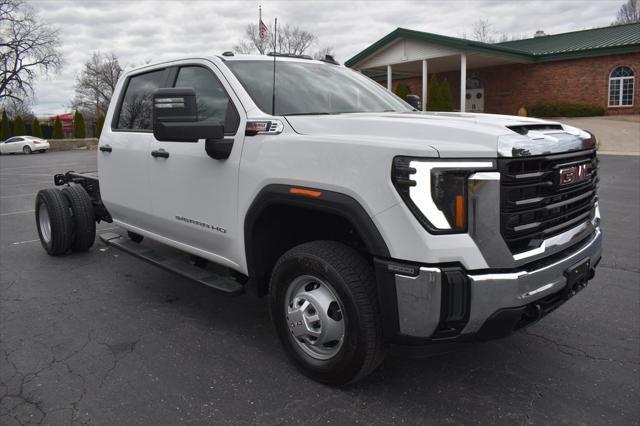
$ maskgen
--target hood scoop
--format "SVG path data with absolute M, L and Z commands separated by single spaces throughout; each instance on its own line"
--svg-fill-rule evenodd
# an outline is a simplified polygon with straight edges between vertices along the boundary
M 563 127 L 559 124 L 525 124 L 521 125 L 506 126 L 511 130 L 517 133 L 522 135 L 526 135 L 530 131 L 534 131 L 557 130 L 563 130 Z

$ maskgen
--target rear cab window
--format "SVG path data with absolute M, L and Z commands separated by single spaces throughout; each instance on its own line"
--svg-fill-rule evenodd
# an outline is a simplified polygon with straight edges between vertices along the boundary
M 134 75 L 128 78 L 124 94 L 121 100 L 117 113 L 117 117 L 115 121 L 114 130 L 122 130 L 150 132 L 152 129 L 152 112 L 153 102 L 152 97 L 155 90 L 164 86 L 166 74 L 166 69 L 161 69 L 142 74 Z

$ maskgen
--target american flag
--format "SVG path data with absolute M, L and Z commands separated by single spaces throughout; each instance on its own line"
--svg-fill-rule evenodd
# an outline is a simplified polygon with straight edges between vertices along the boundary
M 259 33 L 260 39 L 265 39 L 267 35 L 268 28 L 267 27 L 261 19 L 260 18 L 259 25 Z

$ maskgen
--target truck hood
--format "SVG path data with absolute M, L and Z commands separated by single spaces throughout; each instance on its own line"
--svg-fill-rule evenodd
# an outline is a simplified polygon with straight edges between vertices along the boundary
M 347 141 L 354 139 L 366 139 L 374 143 L 419 145 L 436 149 L 441 157 L 474 157 L 519 156 L 534 155 L 583 149 L 587 147 L 585 141 L 591 138 L 590 134 L 579 129 L 556 122 L 516 116 L 485 114 L 430 112 L 387 113 L 381 112 L 325 115 L 289 116 L 285 117 L 295 132 L 304 135 L 342 137 Z

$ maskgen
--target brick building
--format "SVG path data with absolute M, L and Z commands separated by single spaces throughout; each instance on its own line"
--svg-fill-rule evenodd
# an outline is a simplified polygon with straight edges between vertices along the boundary
M 543 102 L 564 102 L 602 106 L 608 114 L 621 114 L 640 113 L 640 91 L 637 86 L 640 69 L 640 24 L 628 24 L 545 36 L 541 31 L 534 38 L 491 44 L 399 28 L 348 60 L 345 65 L 365 73 L 394 91 L 400 82 L 407 84 L 413 93 L 427 99 L 427 80 L 435 73 L 442 79 L 445 75 L 452 89 L 456 111 L 462 103 L 464 111 L 516 114 L 520 108 Z

